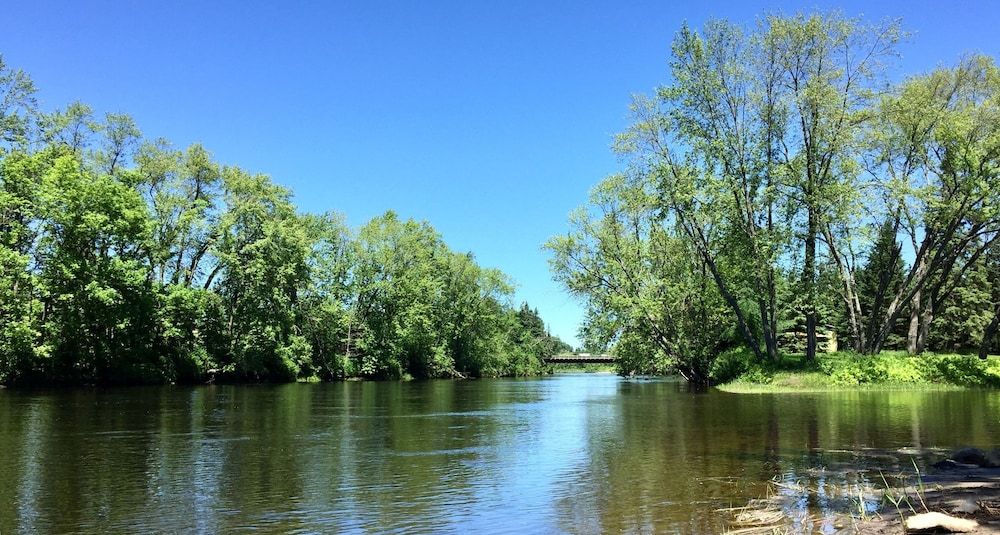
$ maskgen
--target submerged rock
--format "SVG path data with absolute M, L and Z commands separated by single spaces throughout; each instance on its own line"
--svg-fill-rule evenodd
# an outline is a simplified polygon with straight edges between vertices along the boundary
M 934 512 L 929 513 L 917 514 L 906 519 L 905 528 L 908 533 L 938 532 L 942 531 L 952 533 L 968 533 L 976 531 L 980 525 L 975 521 L 967 519 L 950 516 L 942 513 Z
M 1000 449 L 992 449 L 987 455 L 987 467 L 994 468 L 1000 468 Z
M 946 459 L 931 465 L 935 468 L 940 470 L 975 469 L 979 468 L 981 466 L 974 464 L 959 463 L 952 459 Z
M 1000 468 L 1000 449 L 995 449 L 987 453 L 977 448 L 963 448 L 956 451 L 947 459 L 938 462 L 931 465 L 935 468 L 944 470 L 953 469 L 988 468 Z
M 958 463 L 978 466 L 983 467 L 988 464 L 988 460 L 986 454 L 981 450 L 977 448 L 963 448 L 956 451 L 952 454 L 951 459 Z

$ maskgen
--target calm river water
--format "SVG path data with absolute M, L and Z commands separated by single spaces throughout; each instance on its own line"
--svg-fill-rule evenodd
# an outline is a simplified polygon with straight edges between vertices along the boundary
M 226 532 L 255 529 L 270 532 L 600 533 L 605 532 L 720 533 L 731 513 L 717 511 L 766 494 L 771 478 L 806 483 L 819 491 L 792 504 L 791 516 L 801 513 L 800 530 L 829 531 L 832 527 L 811 519 L 836 505 L 837 489 L 866 476 L 841 471 L 876 459 L 883 468 L 922 466 L 935 457 L 929 451 L 968 444 L 991 447 L 1000 443 L 1000 392 L 867 392 L 779 395 L 737 395 L 720 392 L 692 393 L 682 383 L 668 380 L 625 380 L 609 375 L 580 374 L 524 380 L 450 381 L 96 389 L 0 392 L 0 532 Z

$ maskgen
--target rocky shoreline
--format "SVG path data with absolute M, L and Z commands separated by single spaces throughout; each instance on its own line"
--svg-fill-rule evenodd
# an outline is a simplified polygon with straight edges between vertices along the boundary
M 733 520 L 727 533 L 749 535 L 814 531 L 822 526 L 821 532 L 839 535 L 896 535 L 910 533 L 953 533 L 1000 534 L 1000 449 L 987 452 L 972 448 L 964 448 L 931 465 L 930 471 L 922 473 L 914 468 L 914 473 L 889 478 L 873 476 L 883 470 L 862 470 L 870 475 L 864 489 L 844 490 L 840 500 L 841 506 L 822 519 L 813 519 L 806 525 L 789 517 L 789 504 L 798 502 L 817 490 L 784 482 L 773 482 L 777 489 L 766 499 L 752 500 L 747 506 L 733 509 Z
M 1000 533 L 1000 449 L 987 452 L 974 448 L 963 448 L 955 452 L 948 458 L 933 464 L 934 472 L 920 476 L 912 485 L 896 489 L 885 489 L 887 503 L 879 513 L 877 517 L 859 521 L 854 526 L 854 533 L 865 535 L 912 533 L 972 533 L 977 534 Z
M 900 513 L 890 504 L 881 511 L 878 517 L 856 522 L 854 533 L 865 535 L 911 533 L 956 533 L 995 534 L 1000 533 L 1000 468 L 976 467 L 929 475 L 923 478 L 921 483 L 901 490 L 917 498 L 917 502 Z M 920 520 L 932 521 L 920 529 Z

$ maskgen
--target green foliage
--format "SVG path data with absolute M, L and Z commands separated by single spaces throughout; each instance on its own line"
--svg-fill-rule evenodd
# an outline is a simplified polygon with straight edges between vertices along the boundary
M 991 276 L 990 267 L 985 261 L 973 262 L 970 269 L 957 279 L 954 287 L 944 300 L 937 307 L 928 342 L 929 346 L 937 351 L 952 351 L 977 347 L 983 338 L 986 327 L 993 318 L 993 306 L 995 302 L 996 282 Z
M 163 289 L 158 307 L 160 331 L 159 347 L 165 359 L 165 373 L 169 380 L 188 383 L 202 381 L 211 370 L 218 370 L 220 365 L 215 356 L 224 348 L 222 305 L 220 298 L 215 292 L 181 285 L 170 285 Z
M 23 70 L 10 68 L 0 54 L 0 112 L 0 155 L 2 155 L 5 147 L 20 147 L 29 141 L 33 121 L 37 113 L 37 101 L 34 96 L 36 89 L 30 77 Z
M 934 367 L 929 374 L 931 378 L 937 381 L 972 387 L 989 387 L 996 388 L 1000 387 L 1000 361 L 993 359 L 984 360 L 965 355 L 944 355 L 932 360 Z
M 129 116 L 110 114 L 98 120 L 86 105 L 75 103 L 50 115 L 37 112 L 30 79 L 0 62 L 0 301 L 0 384 L 103 384 L 232 381 L 338 380 L 351 377 L 384 378 L 526 375 L 547 371 L 542 358 L 569 347 L 546 332 L 537 311 L 511 306 L 512 284 L 503 273 L 477 265 L 472 255 L 451 251 L 430 224 L 402 219 L 390 212 L 352 233 L 337 214 L 299 214 L 291 200 L 291 192 L 268 178 L 218 164 L 201 145 L 177 151 L 165 140 L 145 141 Z
M 901 256 L 901 246 L 897 241 L 898 230 L 890 221 L 886 221 L 879 227 L 876 239 L 867 256 L 867 261 L 855 274 L 858 297 L 861 306 L 859 322 L 866 325 L 874 324 L 887 315 L 892 297 L 898 294 L 904 283 L 906 267 Z M 888 326 L 890 334 L 885 343 L 884 347 L 897 348 L 902 347 L 902 337 L 894 331 L 895 324 Z M 847 333 L 847 328 L 840 332 Z
M 727 339 L 726 306 L 705 265 L 705 260 L 695 252 L 677 227 L 665 224 L 657 207 L 655 179 L 645 174 L 611 176 L 597 186 L 591 196 L 592 210 L 574 213 L 571 232 L 552 239 L 545 245 L 552 253 L 551 266 L 556 278 L 589 306 L 584 338 L 588 344 L 600 347 L 610 345 L 618 357 L 616 365 L 620 374 L 676 372 L 694 382 L 707 383 L 710 363 Z
M 752 352 L 740 347 L 721 352 L 712 364 L 710 374 L 713 384 L 720 384 L 739 380 L 757 383 L 766 383 L 770 381 L 769 375 L 762 365 Z
M 621 376 L 666 374 L 671 371 L 669 362 L 662 350 L 650 342 L 651 337 L 632 331 L 626 331 L 615 344 L 613 352 L 615 358 L 615 370 Z
M 938 354 L 910 355 L 901 351 L 888 351 L 872 356 L 847 352 L 821 355 L 816 362 L 805 361 L 800 355 L 787 355 L 779 363 L 763 367 L 738 354 L 721 357 L 717 377 L 719 382 L 734 385 L 762 385 L 770 389 L 832 389 L 871 386 L 906 387 L 921 386 L 1000 387 L 1000 360 L 995 359 L 982 360 L 970 355 Z
M 928 346 L 945 350 L 987 348 L 998 334 L 996 280 L 985 265 L 1000 243 L 1000 74 L 992 58 L 973 55 L 950 67 L 888 86 L 887 67 L 903 34 L 895 21 L 873 24 L 835 14 L 766 15 L 754 26 L 711 20 L 698 30 L 682 26 L 671 46 L 669 84 L 633 102 L 634 123 L 614 141 L 626 170 L 603 180 L 592 193 L 589 205 L 570 216 L 570 232 L 549 240 L 553 276 L 588 305 L 581 336 L 588 345 L 620 352 L 623 374 L 658 368 L 660 358 L 670 362 L 670 369 L 695 382 L 718 382 L 740 377 L 777 381 L 783 365 L 781 353 L 802 351 L 814 361 L 825 334 L 832 331 L 840 345 L 868 355 L 905 344 L 913 354 Z M 839 384 L 915 380 L 908 369 L 862 359 L 836 370 Z M 753 355 L 752 364 L 725 352 L 738 345 Z M 809 381 L 824 382 L 829 375 L 812 368 Z
M 155 292 L 144 265 L 150 234 L 150 223 L 145 205 L 136 191 L 110 176 L 87 171 L 76 157 L 68 155 L 57 159 L 42 181 L 39 198 L 41 235 L 35 255 L 45 260 L 37 277 L 46 316 L 46 344 L 51 348 L 52 372 L 59 381 L 109 383 L 155 380 L 158 374 L 158 357 L 151 351 L 149 332 L 155 332 Z
M 309 249 L 308 236 L 290 201 L 290 193 L 285 188 L 272 184 L 267 177 L 247 174 L 238 169 L 225 170 L 223 178 L 227 211 L 221 219 L 221 237 L 217 248 L 219 279 L 216 289 L 220 295 L 228 343 L 225 353 L 218 356 L 224 373 L 238 380 L 294 380 L 303 369 L 309 356 L 308 346 L 297 332 L 295 308 L 299 289 L 308 276 L 307 257 Z
M 41 307 L 34 293 L 36 279 L 30 269 L 30 248 L 35 236 L 31 225 L 35 210 L 34 189 L 30 184 L 39 172 L 37 162 L 33 159 L 20 155 L 0 160 L 0 300 L 3 304 L 0 308 L 0 382 L 16 377 L 21 371 L 35 367 L 43 352 L 35 346 L 40 327 L 37 312 Z

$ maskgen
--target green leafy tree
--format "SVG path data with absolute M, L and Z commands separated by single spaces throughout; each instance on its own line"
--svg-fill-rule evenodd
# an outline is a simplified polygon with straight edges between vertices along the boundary
M 437 296 L 441 295 L 443 281 L 438 278 L 438 266 L 444 252 L 439 236 L 428 224 L 411 221 L 403 221 L 392 211 L 365 224 L 358 234 L 355 280 L 358 296 L 357 309 L 363 332 L 360 344 L 362 352 L 360 372 L 365 376 L 383 378 L 400 378 L 407 372 L 419 377 L 432 377 L 453 368 L 453 363 L 440 343 L 433 310 Z
M 616 175 L 605 180 L 593 191 L 589 208 L 577 211 L 572 217 L 570 233 L 550 239 L 546 247 L 553 253 L 550 262 L 554 275 L 572 293 L 583 299 L 588 308 L 588 326 L 600 326 L 600 337 L 614 348 L 620 373 L 625 375 L 673 370 L 693 382 L 707 384 L 712 361 L 725 342 L 727 329 L 725 301 L 718 292 L 708 267 L 673 221 L 664 220 L 658 207 L 655 185 L 649 177 Z
M 42 294 L 46 352 L 51 355 L 50 371 L 57 380 L 106 383 L 162 380 L 159 357 L 152 349 L 149 337 L 154 325 L 155 294 L 144 261 L 150 238 L 150 221 L 145 204 L 134 189 L 110 176 L 81 168 L 76 155 L 66 155 L 58 158 L 43 179 L 40 190 L 41 230 L 37 253 L 41 267 L 39 278 Z
M 22 70 L 9 67 L 0 54 L 0 157 L 6 152 L 15 149 L 23 149 L 31 137 L 33 127 L 37 119 L 38 107 L 35 95 L 37 89 L 30 77 Z
M 253 175 L 235 167 L 223 170 L 223 193 L 226 209 L 221 218 L 221 235 L 215 250 L 217 264 L 205 284 L 220 294 L 226 349 L 216 360 L 224 363 L 222 374 L 241 380 L 287 381 L 296 379 L 308 361 L 310 350 L 307 340 L 297 331 L 296 318 L 299 291 L 307 284 L 309 243 L 306 229 L 290 201 L 290 192 L 285 188 L 274 184 L 265 175 Z M 212 286 L 217 275 L 217 286 Z
M 0 382 L 13 382 L 30 373 L 37 364 L 36 345 L 39 335 L 39 312 L 41 308 L 37 298 L 37 280 L 31 269 L 32 249 L 37 233 L 37 196 L 40 177 L 47 165 L 43 158 L 16 152 L 0 160 L 0 300 L 3 304 L 0 308 Z
M 899 228 L 908 239 L 913 258 L 899 288 L 886 296 L 884 312 L 869 317 L 867 324 L 852 323 L 858 350 L 869 354 L 879 351 L 889 338 L 899 317 L 909 309 L 908 349 L 914 353 L 922 352 L 937 306 L 981 254 L 993 247 L 1000 225 L 1000 190 L 997 186 L 1000 138 L 996 135 L 1000 129 L 997 92 L 1000 87 L 1000 73 L 992 59 L 976 55 L 961 62 L 957 67 L 911 78 L 881 100 L 875 114 L 878 119 L 872 126 L 865 164 L 883 195 L 872 195 L 876 203 L 869 207 L 871 212 L 888 214 L 888 224 Z M 864 316 L 851 268 L 844 268 L 845 289 L 852 318 Z M 845 246 L 834 246 L 831 251 L 841 265 L 849 264 L 850 239 Z
M 544 371 L 542 358 L 566 346 L 546 332 L 537 311 L 521 316 L 510 304 L 514 286 L 504 273 L 479 266 L 471 254 L 451 251 L 430 224 L 400 220 L 393 212 L 377 218 L 356 233 L 349 231 L 340 216 L 299 214 L 291 201 L 291 193 L 265 176 L 218 164 L 200 144 L 179 151 L 164 140 L 144 140 L 131 117 L 112 113 L 96 119 L 92 109 L 78 102 L 46 115 L 37 111 L 31 79 L 0 62 L 0 310 L 0 383 L 100 383 L 236 381 L 286 381 L 308 378 L 335 380 L 359 375 L 373 378 L 523 375 Z
M 683 27 L 673 42 L 671 68 L 672 84 L 659 89 L 656 100 L 638 100 L 636 122 L 619 140 L 618 147 L 641 172 L 657 177 L 661 209 L 669 214 L 707 268 L 744 342 L 761 359 L 777 360 L 779 264 L 797 259 L 783 255 L 797 234 L 803 243 L 800 301 L 806 319 L 807 357 L 815 356 L 819 297 L 818 239 L 823 229 L 837 226 L 856 208 L 855 163 L 851 156 L 860 134 L 866 107 L 882 71 L 881 60 L 890 54 L 900 32 L 894 23 L 872 28 L 836 15 L 767 16 L 756 29 L 748 30 L 724 21 L 712 21 L 699 33 Z
M 928 328 L 929 335 L 927 346 L 947 353 L 979 346 L 994 315 L 995 276 L 990 273 L 991 267 L 986 258 L 982 257 L 964 272 L 951 290 L 937 305 L 932 328 Z
M 206 274 L 205 266 L 211 257 L 222 230 L 220 223 L 222 192 L 222 176 L 220 166 L 212 161 L 207 151 L 199 145 L 193 145 L 185 151 L 173 150 L 167 142 L 161 140 L 153 143 L 146 143 L 141 146 L 136 157 L 137 188 L 142 192 L 155 221 L 153 232 L 154 247 L 150 251 L 149 266 L 155 279 L 161 284 L 181 285 L 187 288 L 204 282 Z
M 984 259 L 991 299 L 992 317 L 983 330 L 983 334 L 978 347 L 979 358 L 986 359 L 991 348 L 997 348 L 997 335 L 1000 330 L 1000 248 L 993 247 L 989 250 Z
M 311 345 L 310 369 L 324 380 L 342 379 L 357 374 L 356 363 L 358 333 L 355 312 L 356 301 L 352 277 L 356 253 L 351 236 L 340 215 L 329 213 L 319 216 L 304 216 L 303 221 L 307 230 L 311 246 L 307 261 L 310 275 L 305 288 L 300 294 L 298 307 L 299 321 L 302 332 Z
M 893 56 L 902 32 L 894 21 L 872 26 L 834 14 L 814 14 L 789 17 L 771 16 L 766 19 L 766 29 L 763 34 L 764 49 L 776 68 L 780 98 L 787 112 L 779 129 L 783 132 L 781 160 L 797 215 L 801 216 L 800 229 L 803 244 L 802 291 L 805 301 L 807 358 L 815 358 L 817 348 L 819 257 L 819 240 L 824 233 L 828 244 L 834 242 L 832 228 L 842 225 L 858 207 L 858 149 L 864 126 L 870 117 L 869 109 L 884 78 L 884 60 Z
M 25 152 L 32 125 L 37 120 L 37 102 L 35 98 L 35 86 L 26 73 L 9 67 L 0 55 L 0 304 L 0 360 L 0 383 L 16 381 L 36 366 L 36 344 L 39 326 L 37 320 L 39 308 L 35 293 L 35 279 L 30 269 L 32 248 L 36 233 L 33 224 L 37 216 L 37 186 L 47 164 Z

